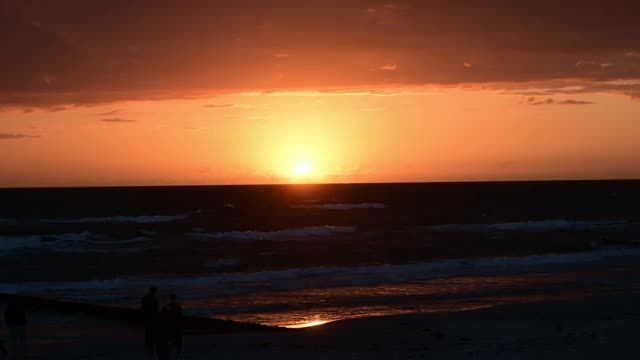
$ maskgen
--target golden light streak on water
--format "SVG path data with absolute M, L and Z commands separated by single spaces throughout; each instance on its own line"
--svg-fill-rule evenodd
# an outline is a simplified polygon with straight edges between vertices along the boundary
M 307 322 L 307 323 L 288 325 L 284 327 L 289 328 L 296 329 L 303 328 L 312 327 L 322 325 L 327 323 L 331 321 L 313 321 L 311 322 Z

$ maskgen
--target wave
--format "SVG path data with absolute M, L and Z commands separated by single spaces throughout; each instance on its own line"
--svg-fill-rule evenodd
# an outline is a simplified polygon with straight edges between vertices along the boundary
M 38 235 L 16 236 L 0 236 L 0 251 L 7 251 L 21 249 L 29 249 L 59 246 L 62 244 L 69 244 L 87 240 L 92 234 L 88 232 L 84 232 L 80 233 L 71 233 L 52 235 Z
M 78 246 L 82 244 L 87 245 L 119 245 L 144 242 L 152 240 L 151 238 L 145 236 L 141 236 L 128 239 L 113 239 L 106 236 L 85 231 L 80 233 L 71 233 L 40 235 L 8 236 L 0 236 L 0 253 L 5 252 L 36 251 L 39 250 L 72 252 L 103 252 L 103 250 L 95 249 L 89 249 L 85 246 Z M 120 248 L 116 251 L 131 251 L 136 250 L 129 248 Z M 106 251 L 114 251 L 114 248 Z
M 326 204 L 304 205 L 292 205 L 291 208 L 313 208 L 331 210 L 340 210 L 363 209 L 384 209 L 388 207 L 384 204 L 380 203 L 357 203 L 355 204 Z
M 542 221 L 514 222 L 510 223 L 482 224 L 450 224 L 430 226 L 427 228 L 437 231 L 542 231 L 565 230 L 604 230 L 628 225 L 631 223 L 627 220 L 609 221 L 580 221 L 558 220 L 544 220 Z
M 368 286 L 471 276 L 507 275 L 538 271 L 553 272 L 556 265 L 565 270 L 567 265 L 577 265 L 626 259 L 636 261 L 640 259 L 640 248 L 618 248 L 576 253 L 541 255 L 506 258 L 490 258 L 471 260 L 454 260 L 426 263 L 399 265 L 383 265 L 356 267 L 318 268 L 277 270 L 247 273 L 234 273 L 185 278 L 112 279 L 96 281 L 0 283 L 0 293 L 36 294 L 78 299 L 106 300 L 129 297 L 128 301 L 136 301 L 142 290 L 151 285 L 159 286 L 165 291 L 180 293 L 182 299 L 200 299 L 206 297 L 247 294 L 251 293 L 351 286 Z
M 121 216 L 99 217 L 91 217 L 72 219 L 46 219 L 42 222 L 57 223 L 155 223 L 170 222 L 184 220 L 190 217 L 193 213 L 185 213 L 187 214 L 173 215 L 163 215 L 141 216 Z
M 185 235 L 198 238 L 207 239 L 225 239 L 248 240 L 275 240 L 296 238 L 325 237 L 340 234 L 350 233 L 356 231 L 356 226 L 324 226 L 320 227 L 309 227 L 272 231 L 235 231 L 227 232 L 205 233 L 198 232 L 186 233 Z

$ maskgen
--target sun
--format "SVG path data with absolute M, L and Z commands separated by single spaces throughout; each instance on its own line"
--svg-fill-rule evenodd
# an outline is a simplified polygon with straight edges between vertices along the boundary
M 311 174 L 311 166 L 307 163 L 298 163 L 294 168 L 294 174 L 299 177 L 307 176 Z

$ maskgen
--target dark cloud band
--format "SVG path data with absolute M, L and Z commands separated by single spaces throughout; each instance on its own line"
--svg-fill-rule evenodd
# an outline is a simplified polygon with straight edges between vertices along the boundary
M 622 0 L 610 2 L 586 0 L 543 1 L 471 0 L 443 1 L 414 0 L 382 2 L 365 0 L 301 2 L 296 0 L 181 1 L 153 0 L 96 0 L 24 1 L 7 0 L 0 2 L 0 46 L 8 50 L 0 60 L 0 104 L 49 107 L 65 104 L 91 104 L 124 100 L 182 98 L 232 91 L 314 90 L 395 85 L 487 83 L 522 83 L 571 79 L 580 81 L 589 89 L 608 91 L 612 86 L 594 85 L 612 80 L 640 78 L 640 23 L 636 17 L 640 10 L 640 2 Z M 621 92 L 635 94 L 637 88 Z

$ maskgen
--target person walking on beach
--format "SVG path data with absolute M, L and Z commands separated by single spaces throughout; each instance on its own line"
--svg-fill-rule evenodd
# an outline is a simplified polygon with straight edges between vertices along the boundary
M 183 310 L 181 306 L 177 303 L 176 295 L 172 294 L 170 297 L 170 302 L 163 308 L 163 312 L 166 312 L 166 319 L 168 327 L 170 339 L 173 343 L 175 347 L 177 354 L 180 354 L 182 350 L 182 322 Z
M 182 334 L 181 330 L 182 314 L 182 307 L 176 302 L 176 296 L 172 294 L 170 300 L 169 304 L 163 307 L 158 318 L 156 332 L 156 353 L 158 357 L 158 360 L 168 360 L 172 359 L 173 352 L 175 348 L 176 355 L 180 355 L 182 348 Z
M 141 302 L 141 308 L 144 317 L 145 331 L 145 348 L 150 358 L 154 358 L 156 341 L 156 331 L 159 312 L 159 303 L 156 296 L 157 292 L 157 288 L 153 286 L 149 288 L 147 293 L 143 298 Z
M 22 359 L 25 357 L 26 349 L 26 325 L 27 321 L 24 306 L 20 300 L 13 299 L 6 305 L 5 312 L 5 323 L 8 329 L 9 345 L 9 359 Z
M 177 355 L 182 352 L 182 307 L 176 300 L 176 296 L 172 294 L 170 302 L 163 307 L 158 317 L 156 332 L 156 353 L 158 356 L 158 360 L 167 360 L 172 359 L 173 351 L 175 349 Z

